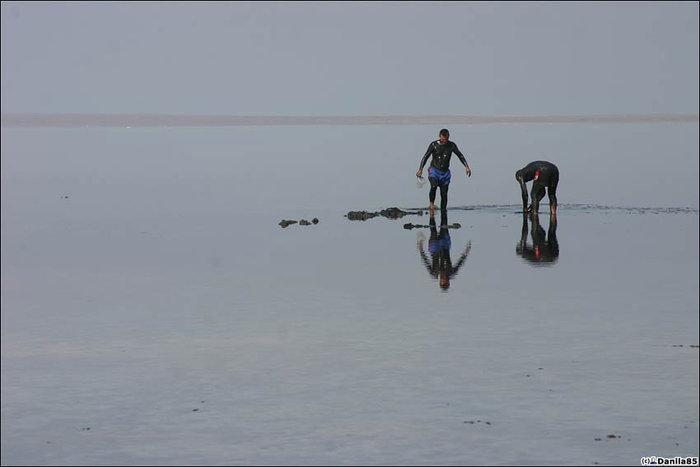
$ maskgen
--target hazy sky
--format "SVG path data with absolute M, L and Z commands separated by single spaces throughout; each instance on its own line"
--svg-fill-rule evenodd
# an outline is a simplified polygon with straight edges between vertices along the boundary
M 232 115 L 398 115 L 662 113 L 697 113 L 699 96 L 698 2 L 229 2 L 2 2 L 2 112 L 223 114 Z

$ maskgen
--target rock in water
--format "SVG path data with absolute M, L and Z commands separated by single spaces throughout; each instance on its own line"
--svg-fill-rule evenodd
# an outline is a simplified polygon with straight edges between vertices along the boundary
M 313 218 L 313 220 L 309 221 L 305 219 L 301 219 L 300 221 L 292 220 L 287 220 L 287 219 L 280 221 L 278 225 L 279 225 L 283 228 L 285 228 L 290 225 L 293 224 L 299 223 L 299 225 L 307 226 L 310 225 L 314 224 L 318 224 L 319 221 L 318 218 Z
M 366 211 L 351 211 L 345 216 L 350 220 L 359 220 L 364 221 L 370 219 L 379 215 L 378 213 L 370 213 Z
M 423 212 L 421 211 L 416 212 L 404 211 L 396 207 L 385 209 L 379 212 L 380 215 L 387 218 L 394 219 L 398 219 L 403 217 L 407 215 L 423 215 Z
M 384 209 L 378 212 L 356 211 L 351 211 L 345 216 L 350 220 L 360 220 L 364 221 L 378 216 L 382 216 L 389 219 L 398 219 L 408 215 L 418 215 L 422 216 L 424 212 L 420 211 L 414 212 L 402 210 L 396 207 L 392 207 L 390 208 Z

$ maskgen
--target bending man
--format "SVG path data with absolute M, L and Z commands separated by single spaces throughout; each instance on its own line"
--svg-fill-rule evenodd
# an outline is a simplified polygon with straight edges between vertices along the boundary
M 559 171 L 556 165 L 550 162 L 544 161 L 535 161 L 530 163 L 520 170 L 516 171 L 515 176 L 520 185 L 523 204 L 523 213 L 530 211 L 534 214 L 538 214 L 539 203 L 544 197 L 546 188 L 549 199 L 550 214 L 556 214 L 557 204 L 556 191 L 559 179 Z M 528 181 L 533 181 L 531 191 L 532 203 L 528 208 L 528 195 L 526 185 Z

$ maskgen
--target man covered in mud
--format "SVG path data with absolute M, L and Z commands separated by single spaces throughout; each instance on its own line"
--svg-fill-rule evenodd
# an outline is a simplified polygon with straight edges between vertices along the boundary
M 421 257 L 430 274 L 433 278 L 438 279 L 439 285 L 443 291 L 447 291 L 450 286 L 450 281 L 457 273 L 465 261 L 471 249 L 471 243 L 468 242 L 456 265 L 453 267 L 450 255 L 451 242 L 447 219 L 447 210 L 441 210 L 441 224 L 439 234 L 436 226 L 435 217 L 431 213 L 429 223 L 431 232 L 428 244 L 428 248 L 432 258 L 428 258 L 424 250 L 423 239 L 419 240 L 417 246 Z
M 556 165 L 550 162 L 544 161 L 535 161 L 530 163 L 515 173 L 515 177 L 520 186 L 523 204 L 523 213 L 531 212 L 538 215 L 539 204 L 545 194 L 545 188 L 549 198 L 550 214 L 556 214 L 557 206 L 557 202 L 556 191 L 559 179 L 559 171 Z M 528 196 L 526 183 L 531 181 L 533 182 L 531 190 L 532 203 L 528 208 Z
M 434 213 L 434 205 L 437 189 L 440 188 L 441 202 L 441 211 L 447 210 L 448 189 L 451 178 L 451 173 L 449 169 L 450 161 L 452 154 L 456 154 L 464 166 L 467 176 L 471 177 L 471 170 L 464 156 L 460 151 L 455 143 L 449 140 L 449 131 L 446 129 L 441 129 L 439 133 L 439 139 L 430 143 L 427 150 L 422 159 L 418 170 L 415 176 L 422 178 L 423 169 L 426 163 L 428 158 L 432 156 L 431 164 L 428 169 L 428 177 L 431 187 L 429 193 L 430 213 Z

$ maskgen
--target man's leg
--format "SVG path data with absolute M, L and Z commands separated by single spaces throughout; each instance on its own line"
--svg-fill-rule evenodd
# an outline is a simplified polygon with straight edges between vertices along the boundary
M 551 186 L 548 190 L 549 201 L 550 213 L 552 215 L 556 215 L 557 207 L 556 187 L 551 189 Z
M 433 214 L 434 210 L 434 204 L 436 196 L 437 190 L 437 180 L 434 178 L 429 178 L 429 180 L 431 187 L 429 193 L 429 204 L 430 202 L 429 208 L 431 215 Z
M 532 203 L 532 213 L 537 214 L 539 210 L 539 204 L 541 200 L 545 194 L 545 188 L 536 181 L 533 184 L 531 191 Z
M 556 188 L 557 190 L 559 176 L 557 171 L 553 177 L 547 190 L 548 196 L 549 197 L 550 213 L 552 215 L 556 215 L 557 205 Z
M 438 236 L 437 228 L 436 227 L 436 223 L 433 210 L 430 213 L 429 221 L 430 233 L 431 231 L 430 237 L 429 248 L 430 246 L 430 242 L 432 242 L 436 240 Z M 432 255 L 432 251 L 431 249 L 431 253 Z
M 441 225 L 440 223 L 441 229 L 446 228 L 447 228 L 448 224 L 447 210 L 446 209 L 442 209 L 441 212 Z
M 448 194 L 448 190 L 449 184 L 444 184 L 440 186 L 441 202 L 441 209 L 442 211 L 446 211 L 447 207 Z

